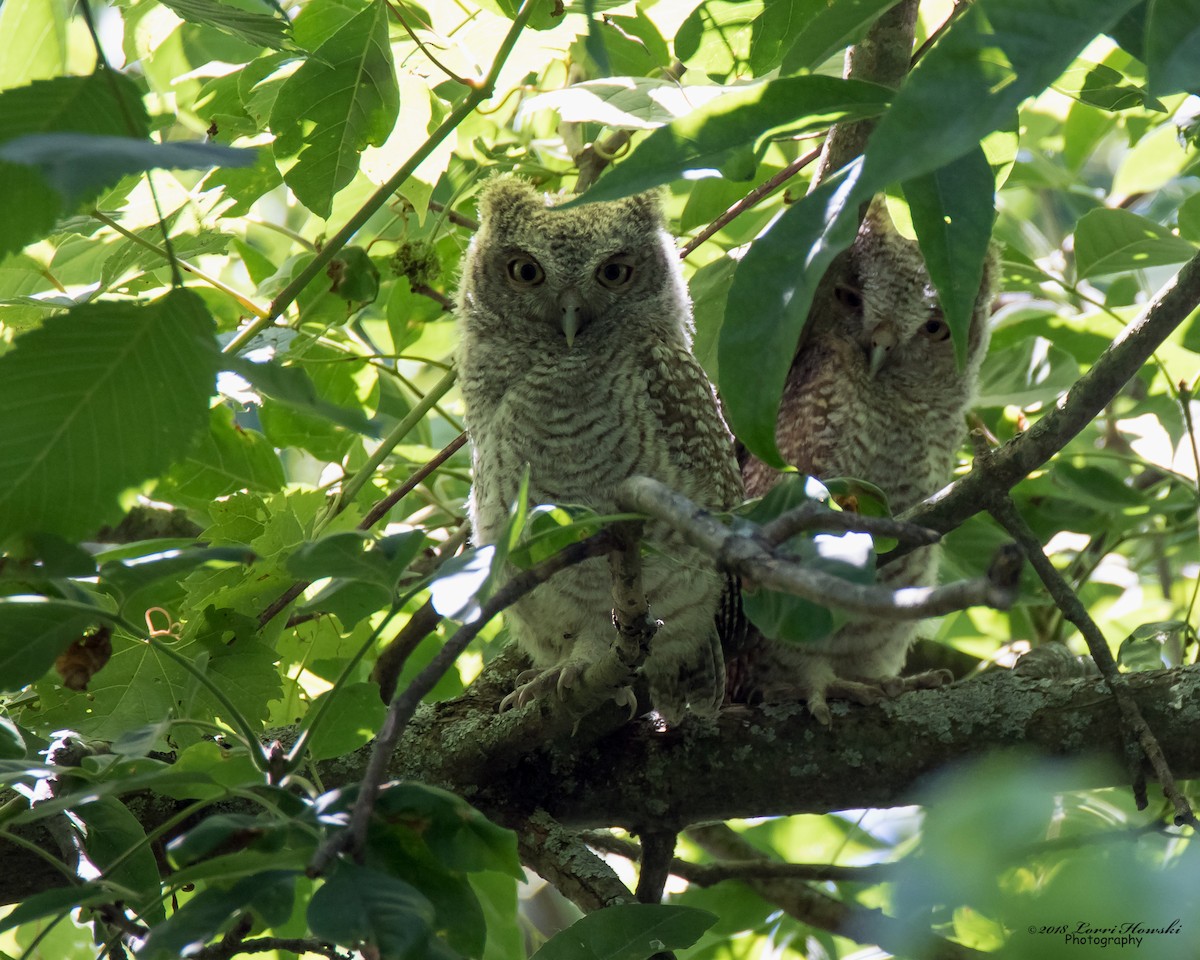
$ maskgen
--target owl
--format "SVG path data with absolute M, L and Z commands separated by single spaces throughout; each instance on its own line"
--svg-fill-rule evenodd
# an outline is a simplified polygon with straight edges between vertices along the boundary
M 998 269 L 994 255 L 989 255 L 972 317 L 965 365 L 957 366 L 953 344 L 917 244 L 897 232 L 881 199 L 872 203 L 851 248 L 836 261 L 821 283 L 786 384 L 777 421 L 777 444 L 785 460 L 817 478 L 854 477 L 882 488 L 894 513 L 906 509 L 937 491 L 949 480 L 988 341 L 988 324 Z M 866 703 L 916 687 L 938 686 L 950 677 L 943 671 L 898 680 L 915 632 L 915 624 L 862 618 L 849 622 L 822 641 L 801 646 L 754 638 L 735 671 L 742 694 L 803 697 L 815 717 L 829 724 L 828 697 Z M 891 588 L 932 584 L 937 577 L 937 548 L 923 548 L 881 568 L 880 581 Z M 743 476 L 748 496 L 761 496 L 780 478 L 777 472 L 755 458 L 744 459 Z
M 718 408 L 714 390 L 691 351 L 691 308 L 675 250 L 656 196 L 649 194 L 562 210 L 519 178 L 499 176 L 486 183 L 479 200 L 480 227 L 465 257 L 458 299 L 461 334 L 456 363 L 474 455 L 470 515 L 478 543 L 494 543 L 503 535 L 527 464 L 530 503 L 580 504 L 602 514 L 616 513 L 615 488 L 632 475 L 655 477 L 708 509 L 723 510 L 741 501 L 741 482 L 731 437 Z M 653 706 L 668 723 L 678 723 L 687 711 L 711 715 L 724 698 L 725 674 L 717 617 L 726 611 L 727 584 L 711 560 L 660 525 L 649 524 L 645 534 L 651 548 L 642 568 L 651 614 L 660 624 L 644 667 Z M 517 703 L 564 688 L 612 646 L 611 568 L 601 556 L 561 572 L 505 611 L 511 633 L 533 662 L 537 674 L 518 679 Z

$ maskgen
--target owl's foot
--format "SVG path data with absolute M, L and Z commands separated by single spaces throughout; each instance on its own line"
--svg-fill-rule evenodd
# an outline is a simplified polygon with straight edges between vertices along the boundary
M 810 714 L 824 726 L 830 727 L 832 722 L 831 714 L 826 699 L 847 700 L 861 705 L 868 706 L 878 703 L 887 695 L 885 690 L 879 685 L 841 679 L 834 679 L 821 689 L 808 690 L 805 698 Z
M 953 674 L 948 669 L 936 669 L 904 677 L 896 677 L 884 679 L 880 683 L 882 690 L 890 699 L 910 691 L 939 689 L 953 682 L 954 678 Z
M 523 708 L 527 703 L 553 692 L 561 702 L 566 699 L 567 693 L 580 679 L 588 668 L 586 662 L 570 661 L 544 670 L 534 669 L 525 671 L 518 675 L 514 689 L 499 704 L 499 712 Z M 617 704 L 629 710 L 629 720 L 637 715 L 637 699 L 631 687 L 621 687 L 614 692 L 613 698 Z

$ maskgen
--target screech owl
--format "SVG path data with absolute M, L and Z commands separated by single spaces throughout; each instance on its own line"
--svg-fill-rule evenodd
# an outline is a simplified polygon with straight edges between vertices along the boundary
M 654 477 L 709 509 L 725 509 L 741 501 L 741 483 L 731 437 L 719 411 L 713 389 L 691 351 L 691 308 L 674 244 L 654 194 L 562 210 L 517 177 L 497 177 L 486 184 L 479 201 L 480 227 L 465 257 L 458 302 L 461 337 L 456 362 L 474 456 L 470 514 L 478 543 L 493 543 L 504 530 L 526 465 L 530 467 L 529 501 L 582 504 L 602 514 L 616 512 L 615 487 L 633 474 Z M 656 549 L 645 558 L 643 574 L 651 615 L 661 623 L 644 668 L 654 706 L 669 723 L 677 723 L 687 710 L 710 715 L 722 701 L 725 683 L 724 662 L 715 617 L 727 586 L 711 560 L 660 526 L 650 524 L 645 536 Z M 611 573 L 602 556 L 563 571 L 506 611 L 511 632 L 541 673 L 520 689 L 521 701 L 571 683 L 613 644 Z
M 873 202 L 854 242 L 823 279 L 787 380 L 777 422 L 777 444 L 785 460 L 817 478 L 852 477 L 880 486 L 897 514 L 934 493 L 949 480 L 988 341 L 988 320 L 999 269 L 994 254 L 989 255 L 972 317 L 965 366 L 957 367 L 953 344 L 917 243 L 898 234 L 881 199 Z M 915 623 L 855 618 L 819 643 L 801 645 L 753 639 L 736 668 L 742 693 L 803 697 L 818 720 L 829 724 L 828 696 L 868 703 L 916 687 L 940 685 L 950 678 L 943 671 L 898 680 L 916 630 Z M 938 549 L 925 547 L 881 568 L 880 582 L 892 588 L 932 584 L 936 579 Z M 762 496 L 779 478 L 778 472 L 750 457 L 742 465 L 748 496 Z

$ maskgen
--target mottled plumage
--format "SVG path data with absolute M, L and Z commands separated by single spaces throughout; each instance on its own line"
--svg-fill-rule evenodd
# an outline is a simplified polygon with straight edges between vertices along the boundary
M 917 244 L 896 232 L 881 201 L 874 201 L 852 247 L 834 264 L 817 293 L 810 319 L 787 381 L 778 419 L 777 442 L 783 457 L 801 471 L 822 478 L 853 477 L 882 487 L 894 512 L 900 512 L 940 489 L 949 479 L 988 340 L 987 326 L 997 273 L 995 260 L 989 256 L 973 316 L 965 367 L 957 367 L 953 345 Z M 760 640 L 751 643 L 738 669 L 742 689 L 766 696 L 803 696 L 815 715 L 828 722 L 827 696 L 867 702 L 912 686 L 938 685 L 944 676 L 926 676 L 897 681 L 916 629 L 914 624 L 862 619 L 846 624 L 823 642 L 800 646 Z M 937 549 L 926 547 L 882 568 L 880 582 L 893 587 L 931 584 L 936 580 Z M 761 462 L 750 458 L 742 467 L 748 496 L 762 496 L 780 476 Z
M 518 178 L 500 177 L 487 183 L 479 203 L 481 226 L 465 259 L 458 308 L 462 334 L 456 363 L 474 450 L 471 517 L 478 543 L 494 542 L 504 529 L 526 462 L 530 465 L 530 501 L 581 504 L 603 513 L 615 512 L 614 488 L 631 475 L 653 476 L 710 509 L 725 509 L 741 501 L 741 484 L 729 434 L 720 415 L 713 390 L 691 351 L 691 311 L 674 244 L 653 194 L 562 211 Z M 644 667 L 655 708 L 672 723 L 687 709 L 709 714 L 719 706 L 724 690 L 724 666 L 715 620 L 724 582 L 709 559 L 654 524 L 646 534 L 657 550 L 645 558 L 644 581 L 652 616 L 662 622 Z M 573 680 L 612 645 L 610 566 L 602 556 L 557 574 L 507 611 L 511 632 L 542 673 L 523 692 L 537 696 Z

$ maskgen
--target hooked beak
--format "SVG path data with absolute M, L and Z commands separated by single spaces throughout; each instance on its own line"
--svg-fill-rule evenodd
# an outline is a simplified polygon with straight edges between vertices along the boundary
M 879 323 L 871 333 L 871 340 L 868 355 L 868 364 L 869 376 L 874 379 L 886 361 L 888 355 L 896 343 L 896 336 L 891 322 L 886 320 Z
M 561 326 L 569 349 L 573 345 L 574 339 L 586 320 L 586 308 L 580 292 L 575 287 L 568 287 L 562 294 L 559 300 L 559 304 L 561 311 Z

